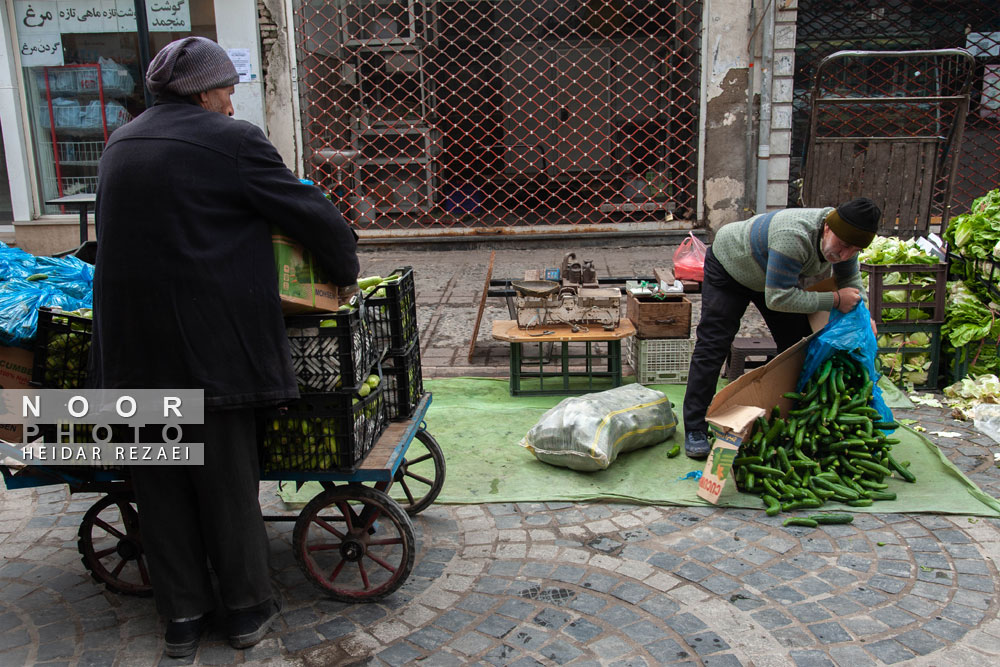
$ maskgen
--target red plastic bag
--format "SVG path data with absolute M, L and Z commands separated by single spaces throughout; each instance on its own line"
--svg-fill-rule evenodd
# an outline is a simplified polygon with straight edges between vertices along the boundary
M 693 232 L 689 232 L 689 237 L 683 241 L 673 255 L 674 275 L 676 279 L 703 281 L 704 273 L 704 264 L 707 248 L 703 242 L 694 236 Z

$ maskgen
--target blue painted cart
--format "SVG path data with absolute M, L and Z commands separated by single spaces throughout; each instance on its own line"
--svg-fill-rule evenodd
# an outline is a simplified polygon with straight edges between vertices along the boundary
M 446 466 L 441 448 L 426 429 L 425 417 L 432 395 L 424 393 L 409 419 L 391 422 L 356 469 L 350 471 L 306 472 L 271 470 L 261 479 L 319 483 L 323 489 L 296 516 L 266 515 L 265 520 L 294 521 L 293 546 L 296 559 L 311 582 L 329 596 L 342 601 L 373 601 L 383 598 L 402 586 L 412 570 L 416 546 L 411 517 L 432 504 L 443 486 Z M 105 494 L 85 513 L 77 536 L 84 566 L 111 591 L 135 595 L 150 595 L 151 586 L 143 554 L 139 518 L 127 472 L 121 469 L 103 469 L 78 466 L 51 467 L 34 465 L 16 469 L 0 465 L 0 471 L 9 490 L 67 483 L 71 493 L 94 492 Z M 393 485 L 402 493 L 399 502 L 387 494 Z

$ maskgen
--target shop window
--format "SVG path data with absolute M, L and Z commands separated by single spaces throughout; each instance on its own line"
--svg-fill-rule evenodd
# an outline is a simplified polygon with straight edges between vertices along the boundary
M 14 13 L 25 95 L 42 211 L 47 214 L 59 214 L 60 207 L 43 204 L 49 200 L 74 194 L 96 192 L 98 162 L 111 133 L 146 109 L 143 86 L 136 17 L 132 0 L 114 0 L 95 3 L 88 0 L 14 0 Z M 171 41 L 194 34 L 216 39 L 213 0 L 167 0 L 148 2 L 145 20 L 150 36 L 150 55 Z

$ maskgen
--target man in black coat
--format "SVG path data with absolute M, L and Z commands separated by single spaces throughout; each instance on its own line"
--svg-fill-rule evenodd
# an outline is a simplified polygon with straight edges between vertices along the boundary
M 280 307 L 270 228 L 273 224 L 308 247 L 337 286 L 355 285 L 359 270 L 354 232 L 317 187 L 301 184 L 257 126 L 233 118 L 232 95 L 239 76 L 224 50 L 212 40 L 190 36 L 167 45 L 152 59 L 146 84 L 156 97 L 155 105 L 112 134 L 100 161 L 96 211 L 98 246 L 94 286 L 93 377 L 97 388 L 202 388 L 205 396 L 205 424 L 193 438 L 187 426 L 184 441 L 204 442 L 205 466 L 134 466 L 132 476 L 142 524 L 142 538 L 157 606 L 167 620 L 166 653 L 175 658 L 193 653 L 216 605 L 207 562 L 217 575 L 230 643 L 237 648 L 251 647 L 263 637 L 281 609 L 269 583 L 267 537 L 259 506 L 254 409 L 299 397 Z

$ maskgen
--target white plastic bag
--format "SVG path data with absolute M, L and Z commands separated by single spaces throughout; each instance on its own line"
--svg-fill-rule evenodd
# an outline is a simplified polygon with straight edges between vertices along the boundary
M 988 436 L 996 442 L 1000 444 L 1000 405 L 989 403 L 979 403 L 974 406 L 972 410 L 972 416 L 976 429 Z
M 594 471 L 608 468 L 621 453 L 660 443 L 672 437 L 676 433 L 677 420 L 669 400 L 663 393 L 638 384 L 632 384 L 609 390 L 565 399 L 542 415 L 537 424 L 529 430 L 520 443 L 543 462 L 582 471 Z

